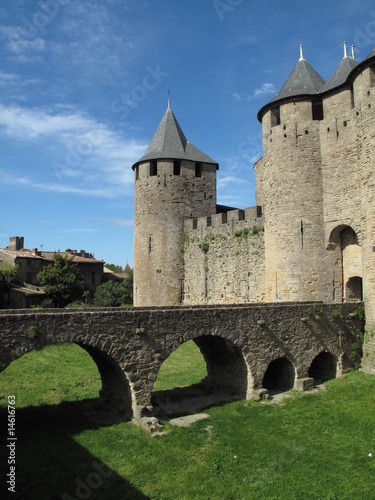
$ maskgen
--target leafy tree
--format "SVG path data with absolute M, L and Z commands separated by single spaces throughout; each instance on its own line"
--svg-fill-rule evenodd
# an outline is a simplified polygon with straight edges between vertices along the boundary
M 97 287 L 94 298 L 94 305 L 97 307 L 117 307 L 125 305 L 133 305 L 133 274 L 132 272 L 121 282 L 108 281 Z
M 41 285 L 43 286 L 48 298 L 52 300 L 55 307 L 63 307 L 67 304 L 75 299 L 79 291 L 79 287 L 75 284 L 79 274 L 78 266 L 72 259 L 66 258 L 58 254 L 54 255 L 54 262 L 45 267 L 38 273 L 37 277 Z
M 0 266 L 0 272 L 3 276 L 8 286 L 9 287 L 10 287 L 10 283 L 13 281 L 17 274 L 19 267 L 19 265 L 15 265 L 4 263 L 3 262 Z
M 106 262 L 105 267 L 111 270 L 115 273 L 122 273 L 123 271 L 123 270 L 122 266 L 114 264 L 107 264 Z

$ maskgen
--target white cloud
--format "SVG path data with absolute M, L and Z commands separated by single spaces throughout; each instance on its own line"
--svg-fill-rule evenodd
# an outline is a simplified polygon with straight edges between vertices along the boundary
M 237 176 L 229 175 L 224 176 L 226 177 L 219 178 L 217 182 L 218 188 L 222 188 L 224 189 L 228 186 L 232 186 L 235 184 L 243 184 L 247 182 L 248 181 L 244 179 Z
M 132 190 L 133 182 L 133 173 L 130 167 L 144 154 L 148 144 L 130 138 L 124 137 L 109 126 L 71 108 L 65 111 L 64 106 L 54 110 L 48 108 L 23 108 L 19 106 L 8 106 L 0 105 L 0 137 L 2 129 L 4 135 L 17 142 L 23 143 L 24 147 L 38 146 L 41 155 L 47 156 L 47 177 L 42 168 L 36 169 L 31 177 L 29 169 L 25 174 L 9 176 L 2 173 L 3 182 L 26 186 L 31 188 L 59 193 L 68 193 L 80 195 L 113 198 Z M 32 162 L 39 161 L 34 157 Z
M 276 90 L 273 84 L 271 83 L 265 83 L 259 88 L 255 89 L 254 93 L 254 97 L 259 97 L 265 94 L 272 94 L 276 93 Z
M 113 225 L 120 226 L 133 226 L 134 224 L 134 220 L 132 219 L 125 219 L 117 218 L 113 218 L 109 220 Z

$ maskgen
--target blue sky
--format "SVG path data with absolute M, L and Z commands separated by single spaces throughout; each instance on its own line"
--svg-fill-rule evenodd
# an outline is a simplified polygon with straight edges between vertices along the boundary
M 303 43 L 305 58 L 326 81 L 343 58 L 343 41 L 356 46 L 356 57 L 360 62 L 375 46 L 375 7 L 372 1 L 320 1 L 184 0 L 0 0 L 0 247 L 8 246 L 9 236 L 25 236 L 25 247 L 49 250 L 84 249 L 109 263 L 133 265 L 133 174 L 131 167 L 144 153 L 167 107 L 168 89 L 171 93 L 171 106 L 188 140 L 219 163 L 218 180 L 218 203 L 241 207 L 255 204 L 253 164 L 262 154 L 261 127 L 256 117 L 257 111 L 279 91 L 299 59 L 299 44 Z

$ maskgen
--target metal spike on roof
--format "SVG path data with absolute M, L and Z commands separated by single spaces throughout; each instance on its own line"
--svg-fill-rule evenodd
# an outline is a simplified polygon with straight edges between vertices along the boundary
M 344 58 L 347 57 L 348 57 L 347 47 L 347 43 L 346 41 L 342 42 L 344 43 Z
M 355 59 L 355 52 L 354 48 L 355 48 L 353 44 L 351 45 L 352 51 L 352 58 Z
M 301 42 L 300 45 L 300 60 L 299 58 L 300 62 L 302 60 L 304 60 L 303 51 L 303 46 Z

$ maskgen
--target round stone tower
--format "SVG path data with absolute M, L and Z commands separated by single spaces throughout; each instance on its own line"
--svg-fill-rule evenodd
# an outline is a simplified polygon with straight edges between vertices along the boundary
M 304 58 L 301 45 L 300 59 L 279 93 L 258 112 L 258 119 L 262 122 L 263 138 L 263 149 L 262 176 L 265 188 L 263 194 L 265 221 L 266 291 L 266 301 L 292 301 L 329 299 L 331 278 L 324 265 L 323 195 L 319 130 L 319 123 L 323 116 L 322 102 L 319 93 L 325 82 Z
M 216 213 L 216 172 L 218 164 L 190 143 L 186 138 L 174 115 L 168 101 L 168 107 L 150 143 L 144 156 L 133 165 L 135 180 L 134 241 L 134 305 L 139 307 L 146 306 L 165 306 L 181 304 L 183 299 L 184 258 L 183 252 L 184 222 L 185 217 L 198 217 Z
M 375 121 L 374 117 L 375 99 L 375 46 L 370 54 L 358 66 L 354 71 L 353 78 L 354 101 L 356 105 L 357 123 L 357 132 L 360 139 L 360 146 L 358 150 L 360 179 L 361 183 L 361 226 L 363 242 L 362 247 L 363 277 L 363 295 L 366 311 L 366 331 L 364 349 L 365 354 L 362 363 L 362 369 L 369 373 L 375 374 L 375 215 L 375 187 L 374 164 L 375 138 Z

